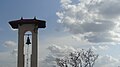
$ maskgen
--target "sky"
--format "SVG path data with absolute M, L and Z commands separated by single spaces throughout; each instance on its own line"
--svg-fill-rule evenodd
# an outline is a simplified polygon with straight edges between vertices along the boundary
M 62 56 L 65 54 L 78 49 L 86 49 L 86 50 L 90 48 L 97 54 L 99 54 L 99 56 L 97 60 L 96 59 L 95 67 L 116 67 L 120 66 L 120 38 L 120 11 L 120 1 L 118 0 L 18 0 L 20 1 L 12 0 L 13 1 L 7 0 L 1 0 L 0 3 L 0 67 L 13 67 L 17 66 L 17 52 L 18 38 L 18 30 L 15 30 L 11 28 L 8 22 L 13 20 L 17 20 L 21 18 L 22 17 L 26 19 L 31 19 L 35 17 L 36 15 L 36 18 L 41 20 L 45 20 L 48 26 L 44 29 L 39 29 L 38 39 L 39 37 L 38 46 L 38 52 L 39 56 L 38 59 L 39 67 L 52 67 L 56 64 L 54 60 L 57 56 L 58 58 L 58 54 Z

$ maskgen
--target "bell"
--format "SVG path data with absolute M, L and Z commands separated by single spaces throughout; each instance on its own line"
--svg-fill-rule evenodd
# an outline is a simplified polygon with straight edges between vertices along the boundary
M 29 44 L 27 45 L 31 44 L 29 36 L 28 35 L 26 44 Z

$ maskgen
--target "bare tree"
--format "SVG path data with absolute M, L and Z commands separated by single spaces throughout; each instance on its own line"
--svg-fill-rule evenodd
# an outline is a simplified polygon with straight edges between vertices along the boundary
M 67 62 L 67 60 L 58 58 L 56 58 L 57 65 L 61 67 L 68 67 Z
M 90 48 L 88 51 L 84 51 L 82 54 L 81 58 L 83 59 L 80 59 L 84 62 L 83 63 L 84 66 L 82 67 L 93 67 L 94 63 L 95 65 L 95 60 L 99 57 L 97 56 L 99 55 L 95 54 L 94 53 Z
M 68 56 L 67 58 L 56 58 L 57 65 L 61 67 L 70 67 L 68 66 L 73 67 L 93 67 L 97 58 L 98 58 L 98 55 L 94 53 L 91 49 L 87 50 L 82 49 L 81 51 L 71 52 Z

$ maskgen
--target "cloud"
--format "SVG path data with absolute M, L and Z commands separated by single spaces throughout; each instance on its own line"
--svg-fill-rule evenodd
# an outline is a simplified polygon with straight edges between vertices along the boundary
M 108 51 L 113 49 L 112 48 L 117 46 L 118 45 L 120 44 L 118 43 L 111 42 L 107 43 L 109 42 L 106 42 L 102 43 L 93 43 L 90 45 L 88 46 L 93 50 L 98 52 L 102 52 L 103 54 L 103 50 L 105 54 L 105 51 L 110 52 Z
M 59 58 L 58 57 L 62 58 L 66 56 L 68 56 L 69 52 L 71 52 L 76 51 L 81 49 L 74 49 L 76 48 L 65 46 L 67 47 L 62 46 L 62 47 L 55 45 L 51 45 L 53 46 L 49 46 L 48 49 L 50 51 L 48 55 L 39 63 L 42 64 L 43 67 L 49 66 L 50 67 L 56 66 L 55 58 Z M 98 59 L 96 60 L 95 67 L 117 67 L 118 66 L 120 62 L 119 59 L 116 58 L 110 55 L 107 55 L 103 56 L 99 55 Z M 103 49 L 104 51 L 104 46 L 102 46 L 98 49 Z M 97 50 L 99 50 L 94 47 L 93 48 Z
M 119 10 L 120 12 L 120 1 L 118 0 L 113 0 L 115 1 L 111 0 L 107 1 L 108 0 L 103 0 L 101 4 L 99 4 L 100 6 L 98 8 L 100 16 L 101 15 L 105 18 L 115 18 L 119 17 L 120 13 Z M 112 8 L 112 9 L 111 10 L 111 8 Z
M 18 51 L 17 49 L 13 49 L 11 53 L 12 55 L 16 55 Z
M 5 41 L 4 44 L 5 47 L 10 48 L 15 47 L 16 46 L 16 42 L 12 41 Z
M 15 55 L 17 51 L 17 49 L 15 49 L 17 45 L 16 46 L 16 42 L 9 40 L 10 41 L 5 41 L 2 45 L 7 48 L 5 50 L 7 51 L 1 52 L 0 53 L 0 63 L 1 67 L 15 67 L 17 63 L 16 58 L 17 60 L 17 56 Z
M 96 48 L 97 47 L 91 46 L 91 49 L 95 51 L 99 50 Z
M 109 48 L 106 44 L 105 46 L 99 46 L 98 45 L 99 49 L 105 50 Z
M 15 67 L 17 63 L 16 59 L 17 57 L 12 55 L 11 57 L 10 52 L 0 52 L 0 63 L 1 67 Z
M 52 45 L 48 47 L 48 49 L 50 52 L 51 53 L 56 56 L 58 57 L 62 57 L 66 55 L 67 55 L 67 53 L 74 51 L 76 51 L 74 48 L 69 46 L 70 47 L 66 46 L 61 47 L 56 45 Z
M 118 0 L 108 0 L 110 1 L 104 0 L 81 0 L 77 3 L 74 3 L 74 0 L 61 0 L 61 11 L 56 12 L 56 15 L 59 17 L 58 22 L 59 23 L 63 25 L 66 30 L 64 30 L 70 32 L 76 36 L 77 33 L 78 36 L 76 37 L 79 37 L 79 35 L 82 35 L 84 39 L 88 41 L 93 43 L 108 42 L 119 42 L 120 38 L 120 37 L 115 37 L 118 33 L 119 35 L 120 27 L 120 22 L 119 24 L 120 18 L 119 19 L 120 15 L 120 11 L 119 13 L 120 7 L 120 1 Z M 81 40 L 81 37 L 80 39 L 76 38 L 79 40 Z M 113 33 L 111 33 L 112 31 Z M 114 33 L 114 35 L 112 34 Z
M 41 63 L 43 66 L 44 67 L 48 66 L 51 67 L 55 66 L 56 64 L 55 59 L 59 57 L 63 57 L 68 55 L 69 52 L 72 52 L 76 50 L 77 49 L 73 49 L 75 48 L 68 46 L 70 47 L 66 46 L 61 47 L 56 45 L 52 45 L 47 48 L 50 52 L 49 53 L 46 57 L 46 58 L 41 61 Z
M 106 56 L 100 56 L 97 61 L 95 65 L 97 67 L 118 67 L 120 62 L 119 59 L 117 59 L 109 55 L 104 55 Z
M 66 4 L 68 4 L 72 2 L 71 0 L 62 0 L 59 2 Z
M 95 51 L 104 51 L 109 49 L 110 47 L 107 45 L 101 45 L 97 46 L 91 46 L 91 49 Z

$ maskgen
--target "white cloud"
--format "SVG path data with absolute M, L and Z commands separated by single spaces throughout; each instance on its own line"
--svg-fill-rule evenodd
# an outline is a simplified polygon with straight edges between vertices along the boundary
M 110 1 L 106 0 L 81 0 L 77 3 L 74 3 L 74 0 L 61 0 L 62 11 L 59 11 L 56 13 L 59 18 L 58 21 L 59 23 L 63 24 L 63 26 L 68 30 L 65 30 L 74 34 L 78 34 L 83 36 L 84 39 L 89 41 L 90 42 L 96 43 L 103 42 L 116 42 L 120 41 L 120 37 L 114 37 L 120 33 L 117 31 L 120 31 L 119 21 L 120 11 L 119 13 L 120 7 L 119 8 L 120 4 L 120 1 L 118 0 L 108 0 Z M 114 36 L 111 32 L 110 31 L 114 32 Z M 76 38 L 79 40 L 81 40 L 81 37 L 80 39 Z M 88 34 L 88 33 L 92 33 L 93 34 Z M 68 4 L 65 4 L 66 3 Z M 87 34 L 89 35 L 86 35 Z
M 6 49 L 4 49 L 8 51 L 0 52 L 0 63 L 1 67 L 16 67 L 17 65 L 17 60 L 16 62 L 17 56 L 15 54 L 17 51 L 17 49 L 15 49 L 17 45 L 16 46 L 16 42 L 12 41 L 8 40 L 10 41 L 5 41 L 3 44 L 4 47 L 5 45 Z
M 109 45 L 99 45 L 97 46 L 91 46 L 91 49 L 95 51 L 105 51 L 106 49 L 106 51 L 111 47 L 108 47 L 112 45 L 107 46 Z
M 106 44 L 105 46 L 99 46 L 98 45 L 99 49 L 105 50 L 109 48 Z
M 0 52 L 0 63 L 1 67 L 16 67 L 17 65 L 16 57 L 17 59 L 17 57 L 10 54 L 10 52 Z
M 68 53 L 72 51 L 72 52 L 80 49 L 76 49 L 72 47 L 69 47 L 65 46 L 67 47 L 62 46 L 62 47 L 55 45 L 51 45 L 53 46 L 48 47 L 49 51 L 50 51 L 48 55 L 47 54 L 46 58 L 41 61 L 40 64 L 42 64 L 43 67 L 49 66 L 50 67 L 56 66 L 55 58 L 62 57 L 62 58 L 68 55 Z M 120 62 L 119 59 L 116 58 L 112 56 L 108 55 L 103 56 L 99 55 L 98 59 L 96 60 L 95 67 L 117 67 L 118 66 Z M 97 49 L 93 47 L 95 50 L 99 50 Z M 102 48 L 103 50 L 103 45 Z
M 75 49 L 74 48 L 69 46 L 70 47 L 66 46 L 61 47 L 56 45 L 52 45 L 48 47 L 48 49 L 50 52 L 51 53 L 56 56 L 58 57 L 62 57 L 66 55 L 66 54 L 70 52 L 75 51 Z
M 48 66 L 51 67 L 55 66 L 56 64 L 55 59 L 59 57 L 63 57 L 68 55 L 69 52 L 72 52 L 76 50 L 77 49 L 73 49 L 75 48 L 68 46 L 70 47 L 66 46 L 61 47 L 56 45 L 52 45 L 48 47 L 48 49 L 50 52 L 49 53 L 43 61 L 41 61 L 41 62 L 43 66 L 44 67 Z
M 95 51 L 99 50 L 96 48 L 97 47 L 91 46 L 91 49 Z
M 12 41 L 5 41 L 4 44 L 4 46 L 9 48 L 14 47 L 16 46 L 16 42 Z
M 68 3 L 66 4 L 73 2 L 70 0 L 61 0 L 61 3 L 65 4 Z
M 103 42 L 105 43 L 92 43 L 91 46 L 89 44 L 88 46 L 95 51 L 105 53 L 106 51 L 109 52 L 109 50 L 112 50 L 112 48 L 117 46 L 118 44 L 119 46 L 119 43 L 109 42 L 110 43 L 106 42 L 107 43 Z M 114 53 L 113 52 L 113 54 L 114 54 Z
M 18 50 L 17 49 L 13 49 L 11 53 L 13 55 L 17 55 Z
M 112 0 L 106 1 L 108 0 L 103 0 L 102 3 L 98 4 L 101 5 L 97 7 L 99 11 L 99 14 L 106 18 L 106 17 L 112 19 L 110 18 L 114 18 L 114 19 L 118 17 L 120 14 L 119 9 L 120 11 L 120 1 L 118 0 Z M 111 10 L 111 8 L 112 8 L 112 9 Z
M 100 56 L 97 61 L 95 65 L 97 67 L 118 67 L 120 62 L 119 59 L 117 59 L 111 56 L 107 55 L 103 56 Z

